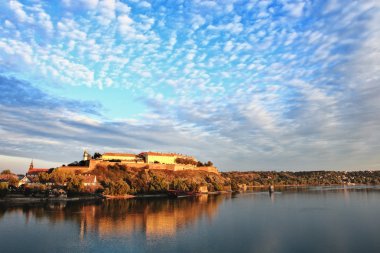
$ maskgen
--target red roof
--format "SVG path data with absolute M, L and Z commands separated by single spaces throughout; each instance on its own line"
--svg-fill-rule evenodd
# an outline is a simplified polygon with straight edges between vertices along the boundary
M 28 174 L 36 174 L 40 173 L 47 172 L 50 170 L 46 168 L 32 168 L 34 169 L 29 169 L 27 173 Z
M 178 154 L 171 153 L 167 153 L 151 152 L 142 152 L 144 153 L 140 153 L 144 155 L 161 156 L 170 156 L 172 157 L 177 155 Z
M 129 157 L 133 157 L 137 156 L 135 154 L 125 153 L 105 153 L 102 155 L 111 156 L 124 156 Z

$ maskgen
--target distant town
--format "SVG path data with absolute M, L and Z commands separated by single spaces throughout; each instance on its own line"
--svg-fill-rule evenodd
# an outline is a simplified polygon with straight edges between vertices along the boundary
M 274 186 L 278 187 L 287 186 L 334 185 L 380 184 L 380 171 L 302 171 L 298 172 L 280 171 L 219 172 L 211 161 L 202 162 L 191 156 L 175 153 L 143 152 L 138 154 L 126 153 L 97 153 L 91 154 L 85 150 L 80 161 L 76 161 L 56 168 L 37 168 L 32 160 L 25 174 L 16 174 L 9 170 L 3 170 L 0 175 L 0 198 L 5 199 L 38 199 L 93 198 L 127 198 L 148 195 L 164 195 L 176 197 L 181 195 L 188 196 L 210 193 L 239 192 L 262 187 Z

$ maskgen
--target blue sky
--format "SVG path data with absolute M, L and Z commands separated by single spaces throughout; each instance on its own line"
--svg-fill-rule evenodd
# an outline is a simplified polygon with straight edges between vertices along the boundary
M 375 0 L 290 1 L 286 0 L 263 1 L 168 1 L 64 0 L 60 1 L 20 0 L 7 0 L 0 2 L 0 169 L 10 168 L 20 171 L 27 169 L 20 161 L 38 159 L 40 166 L 49 166 L 79 160 L 84 149 L 94 152 L 116 151 L 137 152 L 148 150 L 178 152 L 193 155 L 204 161 L 211 160 L 222 170 L 380 169 L 380 25 L 380 3 Z

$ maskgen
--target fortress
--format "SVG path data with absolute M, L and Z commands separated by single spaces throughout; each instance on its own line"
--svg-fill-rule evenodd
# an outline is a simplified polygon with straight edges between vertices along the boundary
M 145 152 L 139 154 L 125 153 L 105 153 L 102 155 L 92 157 L 87 151 L 84 151 L 83 156 L 83 161 L 87 166 L 63 166 L 56 169 L 69 172 L 75 172 L 86 173 L 96 168 L 97 165 L 101 165 L 106 166 L 118 163 L 118 164 L 125 165 L 131 168 L 141 168 L 161 170 L 180 171 L 186 170 L 201 171 L 211 172 L 219 174 L 218 169 L 211 164 L 205 165 L 201 163 L 194 157 L 175 153 Z

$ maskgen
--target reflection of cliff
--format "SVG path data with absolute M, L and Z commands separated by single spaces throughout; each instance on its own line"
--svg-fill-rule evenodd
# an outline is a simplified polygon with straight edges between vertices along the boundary
M 223 200 L 223 196 L 211 196 L 203 195 L 198 198 L 192 199 L 160 199 L 138 200 L 109 200 L 98 206 L 84 206 L 82 210 L 81 225 L 81 230 L 82 236 L 87 232 L 92 231 L 96 231 L 100 237 L 111 235 L 126 236 L 138 231 L 143 232 L 149 237 L 173 236 L 176 232 L 176 230 L 195 222 L 202 217 L 206 217 L 210 219 L 216 214 L 218 205 Z
M 50 223 L 71 222 L 77 223 L 79 227 L 79 234 L 80 238 L 84 238 L 87 233 L 95 233 L 100 237 L 115 236 L 126 237 L 134 233 L 143 233 L 148 237 L 174 236 L 177 230 L 195 223 L 202 218 L 211 219 L 216 215 L 219 204 L 229 195 L 221 195 L 217 196 L 207 195 L 203 195 L 195 198 L 171 199 L 164 198 L 160 199 L 153 198 L 147 199 L 117 200 L 109 200 L 84 203 L 76 203 L 72 202 L 62 203 L 26 204 L 15 206 L 0 206 L 0 218 L 6 212 L 22 213 L 27 221 L 33 219 L 37 222 L 47 219 Z

